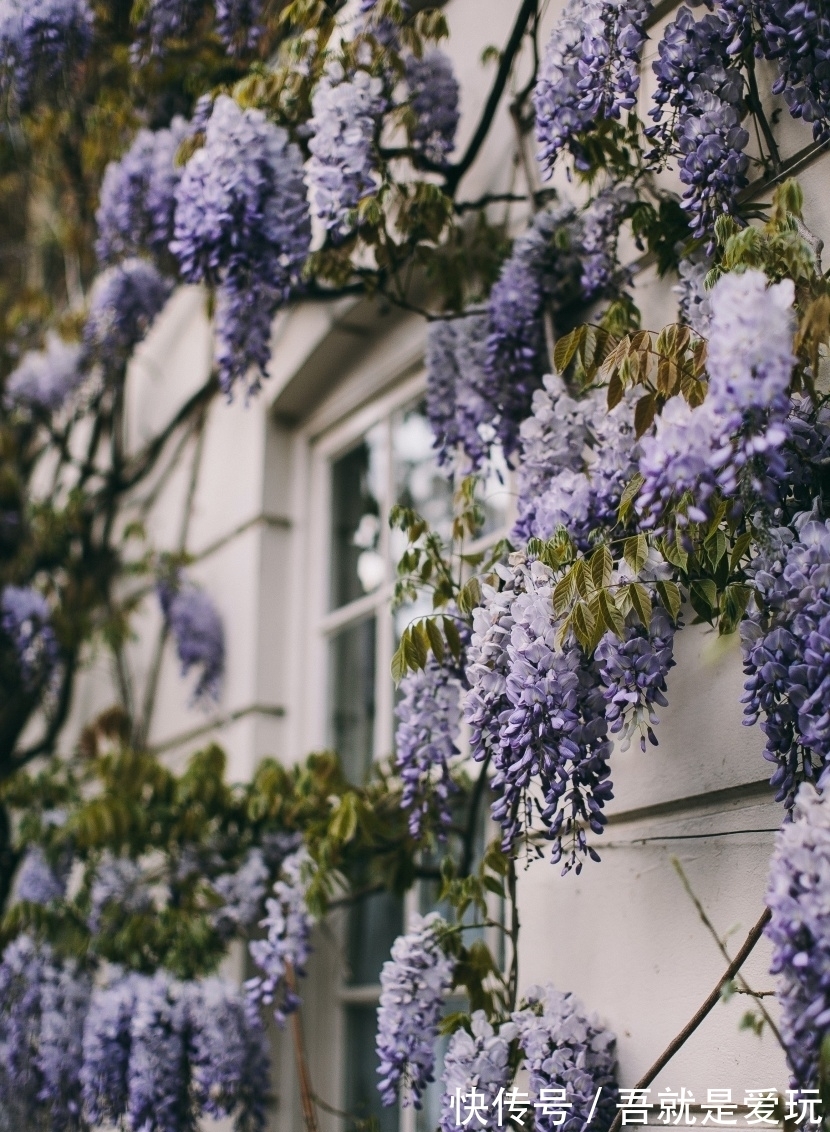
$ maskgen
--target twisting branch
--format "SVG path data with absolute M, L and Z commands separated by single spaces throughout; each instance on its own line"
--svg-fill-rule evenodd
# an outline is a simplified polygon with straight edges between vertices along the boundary
M 646 1089 L 656 1077 L 697 1029 L 722 997 L 723 987 L 734 978 L 763 935 L 764 930 L 771 917 L 770 909 L 766 907 L 759 919 L 751 930 L 739 951 L 712 991 L 687 1024 L 670 1043 L 644 1075 L 636 1084 L 635 1089 Z M 609 1132 L 619 1132 L 622 1122 L 623 1112 L 619 1109 L 610 1127 Z
M 291 1015 L 292 1034 L 299 1081 L 301 1103 L 306 1132 L 318 1132 L 318 1126 L 315 1103 L 315 1096 L 312 1086 L 305 1047 L 300 1011 L 298 1007 Z M 296 979 L 292 965 L 287 962 L 285 976 L 289 992 L 296 995 Z
M 516 22 L 502 56 L 497 74 L 478 126 L 461 160 L 448 171 L 447 184 L 450 195 L 453 195 L 461 181 L 476 159 L 481 148 L 488 135 L 530 20 L 538 13 L 538 0 L 523 0 Z

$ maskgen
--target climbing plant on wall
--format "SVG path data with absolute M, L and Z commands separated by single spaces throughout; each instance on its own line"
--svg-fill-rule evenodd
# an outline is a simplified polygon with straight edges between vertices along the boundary
M 261 1009 L 296 1018 L 313 920 L 366 885 L 403 891 L 420 875 L 440 880 L 446 914 L 415 919 L 385 965 L 377 1034 L 381 1099 L 419 1104 L 435 1072 L 438 1031 L 451 1035 L 443 1069 L 442 1129 L 463 1125 L 461 1098 L 483 1089 L 480 1125 L 519 1119 L 506 1098 L 526 1069 L 537 1128 L 562 1126 L 565 1090 L 568 1128 L 606 1130 L 619 1120 L 613 1036 L 563 988 L 518 985 L 516 871 L 521 856 L 546 855 L 564 876 L 599 865 L 616 746 L 657 744 L 676 634 L 690 621 L 742 635 L 746 724 L 758 726 L 783 824 L 771 865 L 767 908 L 706 1003 L 640 1084 L 644 1088 L 729 985 L 764 930 L 772 937 L 781 1011 L 780 1030 L 759 999 L 753 1020 L 783 1043 L 793 1096 L 826 1085 L 830 932 L 826 921 L 830 530 L 825 494 L 830 422 L 823 365 L 830 334 L 830 291 L 799 187 L 775 140 L 782 114 L 809 124 L 815 146 L 830 138 L 829 21 L 816 4 L 714 0 L 702 9 L 680 6 L 660 33 L 650 0 L 570 0 L 543 43 L 539 0 L 517 2 L 509 36 L 482 59 L 490 84 L 464 149 L 455 144 L 463 92 L 441 43 L 449 30 L 442 10 L 401 0 L 143 0 L 105 5 L 86 0 L 0 1 L 1 170 L 6 201 L 0 281 L 0 908 L 0 1097 L 9 1126 L 79 1129 L 106 1122 L 141 1131 L 188 1129 L 200 1115 L 233 1116 L 241 1129 L 262 1127 L 268 1096 Z M 438 461 L 456 483 L 456 515 L 448 544 L 415 511 L 397 508 L 391 519 L 407 536 L 395 601 L 431 593 L 433 612 L 406 626 L 392 668 L 401 689 L 395 756 L 363 787 L 347 784 L 333 755 L 316 755 L 292 773 L 268 761 L 244 788 L 225 784 L 221 751 L 209 747 L 178 777 L 147 747 L 163 650 L 170 639 L 198 702 L 217 698 L 225 664 L 222 620 L 189 573 L 188 524 L 207 414 L 216 398 L 254 398 L 267 378 L 273 319 L 281 309 L 348 296 L 385 301 L 422 315 L 427 324 L 428 409 Z M 215 336 L 212 374 L 140 448 L 126 444 L 123 414 L 130 358 L 181 283 L 202 285 Z M 58 754 L 79 671 L 95 645 L 112 653 L 121 704 L 86 730 L 74 755 Z M 515 469 L 519 507 L 510 539 L 481 554 L 466 549 L 482 528 L 479 482 L 497 453 Z M 516 172 L 511 186 L 472 200 L 467 178 L 505 102 L 515 128 Z M 150 546 L 144 522 L 160 481 L 186 457 L 192 483 L 176 547 Z M 650 265 L 678 279 L 679 319 L 664 327 L 642 327 L 636 274 Z M 156 602 L 163 624 L 145 686 L 136 687 L 125 646 L 138 611 Z M 246 938 L 258 973 L 242 993 L 214 976 L 234 938 Z M 487 803 L 502 832 L 476 865 L 472 837 Z M 296 1031 L 305 1117 L 312 1132 L 316 1105 Z M 507 970 L 481 938 L 482 926 L 507 937 Z M 651 36 L 658 47 L 643 97 L 643 49 Z M 465 1009 L 444 1017 L 445 997 L 462 990 Z

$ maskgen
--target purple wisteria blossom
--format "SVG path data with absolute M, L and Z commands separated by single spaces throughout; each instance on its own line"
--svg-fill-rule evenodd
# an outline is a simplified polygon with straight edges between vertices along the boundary
M 310 937 L 314 921 L 307 907 L 306 896 L 310 859 L 306 850 L 300 849 L 284 861 L 281 878 L 273 886 L 274 896 L 266 901 L 267 914 L 261 924 L 266 930 L 266 938 L 249 942 L 249 950 L 254 962 L 265 973 L 248 981 L 247 988 L 254 999 L 274 1007 L 274 1015 L 279 1025 L 283 1026 L 288 1015 L 298 1007 L 301 1001 L 295 990 L 296 980 L 303 976 L 311 950 Z
M 827 795 L 827 777 L 825 773 L 818 791 L 812 783 L 802 784 L 797 793 L 792 822 L 786 822 L 778 833 L 770 866 L 766 902 L 772 914 L 766 933 L 773 943 L 771 972 L 777 976 L 777 998 L 781 1008 L 780 1028 L 792 1075 L 791 1085 L 795 1089 L 818 1089 L 820 1085 L 820 1060 L 822 1045 L 830 1029 L 830 912 L 826 895 L 830 888 L 830 802 Z
M 7 379 L 4 398 L 7 406 L 32 412 L 53 413 L 59 411 L 83 380 L 82 349 L 79 344 L 66 342 L 55 334 L 48 334 L 44 350 L 27 352 Z
M 312 100 L 313 117 L 309 120 L 311 157 L 307 165 L 307 176 L 314 214 L 334 237 L 345 237 L 357 227 L 355 212 L 361 200 L 374 192 L 377 185 L 375 148 L 382 116 L 388 108 L 388 98 L 381 78 L 359 68 L 348 76 L 339 63 L 333 63 L 317 87 Z
M 465 701 L 465 715 L 471 726 L 472 753 L 479 761 L 492 754 L 495 773 L 493 815 L 502 827 L 505 848 L 532 824 L 535 807 L 552 847 L 551 860 L 556 863 L 565 858 L 563 872 L 581 869 L 584 855 L 598 861 L 598 853 L 587 843 L 586 828 L 601 835 L 606 821 L 602 809 L 613 796 L 608 763 L 611 750 L 603 693 L 598 673 L 574 641 L 563 649 L 556 644 L 558 626 L 552 612 L 553 573 L 545 564 L 515 554 L 502 572 L 510 587 L 500 593 L 488 586 L 483 587 L 483 604 L 475 613 L 467 670 L 470 691 Z M 533 788 L 538 783 L 542 800 L 534 801 Z
M 214 927 L 223 938 L 230 938 L 241 928 L 246 929 L 251 927 L 261 919 L 271 873 L 261 849 L 255 848 L 248 852 L 237 871 L 220 874 L 211 882 L 211 886 L 223 902 L 212 916 Z
M 37 845 L 33 845 L 28 848 L 15 877 L 14 894 L 17 900 L 43 905 L 62 899 L 66 890 L 68 868 L 55 866 L 50 863 L 41 847 Z
M 151 891 L 142 868 L 137 862 L 127 857 L 112 857 L 107 853 L 97 867 L 90 889 L 90 908 L 88 923 L 90 930 L 95 933 L 99 932 L 108 909 L 120 916 L 147 913 L 153 909 L 154 905 Z
M 671 153 L 678 158 L 680 179 L 688 187 L 682 198 L 694 235 L 711 237 L 712 224 L 719 215 L 733 211 L 737 194 L 747 183 L 748 157 L 744 152 L 750 136 L 742 126 L 744 81 L 738 66 L 733 65 L 731 48 L 735 37 L 729 15 L 719 8 L 697 20 L 685 5 L 665 31 L 653 69 L 657 77 L 656 104 L 649 114 L 657 124 L 646 132 L 658 141 L 655 155 Z
M 561 993 L 550 985 L 530 987 L 525 995 L 523 1008 L 511 1016 L 519 1032 L 519 1045 L 525 1057 L 525 1066 L 528 1071 L 531 1101 L 539 1102 L 543 1090 L 564 1090 L 569 1106 L 562 1121 L 562 1110 L 554 1108 L 546 1112 L 544 1104 L 536 1110 L 535 1123 L 540 1132 L 552 1132 L 556 1129 L 572 1132 L 606 1132 L 617 1113 L 616 1038 L 593 1016 L 587 1016 L 580 1001 L 570 993 Z M 599 1101 L 594 1108 L 599 1089 Z
M 826 710 L 830 697 L 830 522 L 822 523 L 805 514 L 796 518 L 797 538 L 786 528 L 773 529 L 769 543 L 754 563 L 753 579 L 758 599 L 741 625 L 745 682 L 745 723 L 750 726 L 760 719 L 766 737 L 765 758 L 777 766 L 770 782 L 776 790 L 776 799 L 791 807 L 799 781 L 814 779 L 830 759 L 830 719 Z
M 131 1039 L 131 1024 L 141 985 L 146 976 L 130 975 L 115 976 L 108 984 L 96 988 L 92 995 L 83 1031 L 83 1063 L 80 1074 L 85 1112 L 91 1124 L 117 1124 L 126 1113 L 129 1098 Z
M 270 355 L 270 329 L 275 313 L 300 287 L 300 273 L 310 248 L 311 232 L 300 152 L 283 128 L 272 124 L 259 109 L 242 110 L 229 96 L 217 97 L 205 130 L 205 144 L 189 159 L 176 191 L 175 236 L 171 246 L 186 281 L 205 282 L 217 288 L 217 364 L 221 386 L 229 394 L 237 381 L 248 381 L 249 392 L 257 389 Z
M 426 410 L 434 438 L 433 445 L 439 465 L 465 475 L 478 470 L 486 459 L 494 436 L 490 415 L 491 409 L 486 398 L 488 318 L 483 314 L 470 314 L 462 318 L 432 321 L 429 325 L 427 343 L 427 366 L 428 376 Z
M 488 1021 L 483 1010 L 477 1010 L 471 1016 L 471 1034 L 465 1029 L 457 1030 L 449 1044 L 444 1064 L 440 1125 L 442 1132 L 456 1132 L 463 1126 L 469 1102 L 465 1105 L 462 1098 L 459 1111 L 459 1098 L 469 1097 L 472 1088 L 482 1095 L 476 1123 L 477 1127 L 494 1132 L 501 1127 L 495 1102 L 500 1090 L 510 1086 L 512 1074 L 509 1062 L 510 1044 L 517 1036 L 518 1028 L 513 1022 L 504 1022 L 497 1031 Z
M 161 260 L 167 255 L 174 228 L 175 192 L 182 173 L 175 160 L 178 149 L 191 127 L 182 117 L 175 117 L 169 128 L 156 131 L 140 129 L 129 149 L 120 160 L 111 162 L 106 168 L 100 192 L 100 201 L 96 217 L 98 232 L 95 251 L 103 264 L 111 263 L 128 256 L 150 253 Z
M 9 585 L 4 588 L 0 597 L 0 630 L 11 642 L 16 654 L 24 686 L 32 688 L 48 677 L 58 663 L 58 645 L 51 623 L 51 611 L 46 598 L 33 588 Z
M 82 1054 L 82 1031 L 90 994 L 90 980 L 74 961 L 59 961 L 48 944 L 40 944 L 23 934 L 7 946 L 0 961 L 0 1109 L 21 1112 L 28 1126 L 38 1127 L 47 1115 L 54 1132 L 79 1132 L 82 1128 L 80 1077 Z
M 216 28 L 220 37 L 233 54 L 240 54 L 256 50 L 262 37 L 262 26 L 265 4 L 265 0 L 216 0 L 215 9 Z
M 378 1087 L 384 1105 L 394 1104 L 402 1091 L 404 1105 L 411 1103 L 420 1108 L 426 1086 L 434 1080 L 435 1052 L 439 1023 L 443 1013 L 445 996 L 452 986 L 454 964 L 441 948 L 440 931 L 445 925 L 438 913 L 434 912 L 425 917 L 413 916 L 406 934 L 397 938 L 392 948 L 391 959 L 385 962 L 381 974 L 381 993 L 376 1044 L 379 1060 L 378 1072 L 381 1078 Z
M 153 975 L 136 980 L 136 996 L 130 1024 L 130 1050 L 127 1076 L 128 1090 L 126 1117 L 130 1128 L 136 1132 L 176 1132 L 187 1126 L 190 1109 L 185 1038 L 187 1025 L 187 998 L 183 985 L 160 970 Z
M 158 585 L 158 596 L 166 623 L 175 642 L 183 677 L 194 667 L 200 673 L 192 696 L 195 702 L 217 701 L 220 694 L 225 664 L 225 643 L 224 630 L 220 616 L 213 602 L 205 592 L 186 582 L 177 581 L 175 585 L 165 582 Z
M 709 336 L 711 320 L 711 292 L 705 288 L 705 279 L 713 264 L 703 252 L 699 252 L 689 257 L 682 258 L 678 265 L 679 283 L 673 289 L 678 296 L 679 318 L 699 336 L 705 338 Z
M 100 362 L 106 371 L 116 371 L 125 366 L 134 348 L 145 337 L 153 322 L 166 303 L 172 290 L 172 282 L 161 274 L 154 265 L 134 256 L 108 268 L 98 276 L 91 290 L 88 315 L 84 331 L 84 346 L 89 359 Z
M 520 424 L 529 415 L 532 397 L 549 367 L 543 316 L 546 309 L 554 316 L 579 296 L 582 267 L 578 252 L 578 232 L 575 211 L 569 206 L 560 206 L 538 213 L 529 229 L 516 240 L 511 255 L 502 267 L 499 278 L 492 289 L 489 301 L 489 331 L 487 343 L 487 385 L 482 391 L 489 403 L 488 419 L 495 427 L 506 457 L 511 457 L 518 449 Z
M 92 9 L 87 0 L 0 0 L 0 90 L 12 96 L 20 109 L 27 110 L 38 96 L 51 97 L 63 86 L 72 67 L 86 57 L 92 44 L 94 19 Z
M 613 290 L 620 290 L 630 282 L 630 271 L 619 267 L 617 255 L 617 245 L 620 227 L 637 199 L 635 191 L 628 185 L 615 185 L 598 193 L 582 214 L 582 231 L 580 245 L 582 260 L 581 286 L 583 297 L 586 301 L 599 297 Z
M 435 164 L 445 164 L 454 149 L 456 132 L 459 119 L 459 85 L 454 73 L 451 60 L 443 51 L 433 50 L 422 57 L 408 56 L 405 65 L 405 76 L 409 97 L 409 102 L 415 121 L 410 130 L 410 138 L 413 149 Z
M 587 550 L 590 532 L 599 527 L 614 524 L 622 492 L 636 469 L 637 453 L 632 404 L 628 397 L 608 413 L 605 389 L 596 388 L 579 397 L 573 396 L 559 375 L 547 375 L 533 396 L 532 412 L 520 427 L 521 453 L 518 475 L 518 513 L 513 535 L 518 539 L 550 539 L 559 527 L 565 527 L 578 546 Z
M 623 111 L 634 109 L 640 78 L 639 71 L 642 48 L 646 39 L 645 22 L 653 7 L 650 0 L 570 0 L 563 14 L 555 24 L 545 51 L 534 94 L 539 160 L 545 175 L 550 176 L 559 153 L 566 148 L 572 153 L 577 168 L 587 168 L 589 163 L 579 135 L 593 129 L 600 120 L 619 119 Z
M 760 0 L 756 9 L 761 29 L 761 47 L 766 57 L 778 61 L 779 75 L 773 86 L 773 93 L 782 94 L 792 116 L 811 124 L 815 142 L 825 142 L 830 136 L 830 76 L 827 45 L 830 40 L 830 16 L 819 0 Z
M 409 812 L 409 831 L 414 838 L 420 837 L 431 809 L 437 806 L 438 827 L 445 830 L 451 823 L 450 798 L 458 790 L 451 776 L 451 765 L 460 753 L 461 698 L 464 682 L 463 670 L 449 661 L 439 662 L 431 655 L 424 669 L 408 673 L 400 683 L 401 697 L 395 712 L 398 721 L 395 734 L 395 763 L 403 783 L 402 808 Z
M 142 7 L 137 27 L 139 42 L 133 46 L 134 58 L 140 57 L 142 45 L 145 44 L 151 55 L 161 54 L 167 41 L 173 39 L 184 39 L 190 35 L 205 8 L 204 0 L 148 0 Z
M 215 1118 L 235 1117 L 235 1128 L 240 1132 L 256 1132 L 265 1126 L 269 1075 L 269 1053 L 266 1033 L 256 1007 L 237 988 L 217 977 L 189 985 L 187 996 L 188 1051 L 189 1073 L 192 1079 L 195 1107 L 199 1113 Z
M 740 488 L 773 503 L 787 467 L 780 450 L 788 435 L 786 420 L 791 406 L 787 393 L 795 360 L 792 349 L 794 326 L 792 280 L 785 280 L 768 288 L 766 278 L 760 270 L 722 276 L 711 292 L 712 315 L 708 358 L 709 386 L 705 402 L 694 410 L 678 397 L 670 401 L 657 421 L 653 435 L 641 439 L 640 471 L 645 480 L 636 504 L 644 525 L 656 525 L 670 500 L 689 490 L 695 499 L 687 514 L 693 521 L 704 521 L 708 500 L 716 489 L 729 498 L 737 495 Z

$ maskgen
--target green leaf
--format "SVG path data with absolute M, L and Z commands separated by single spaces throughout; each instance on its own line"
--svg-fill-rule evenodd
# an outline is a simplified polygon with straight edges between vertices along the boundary
M 657 581 L 656 588 L 659 596 L 664 607 L 669 613 L 672 619 L 676 621 L 682 605 L 682 599 L 680 590 L 677 584 L 672 581 Z
M 461 589 L 458 595 L 457 602 L 459 609 L 462 613 L 469 614 L 481 603 L 481 589 L 479 580 L 476 578 L 471 578 Z
M 572 617 L 573 629 L 578 641 L 586 652 L 591 652 L 591 645 L 596 623 L 587 604 L 583 601 L 576 605 Z
M 642 625 L 647 628 L 651 624 L 652 604 L 651 597 L 646 587 L 640 583 L 636 582 L 630 584 L 627 588 L 628 594 L 630 598 L 632 606 Z
M 433 619 L 428 619 L 425 623 L 427 635 L 434 655 L 437 661 L 440 663 L 444 660 L 444 640 L 440 631 L 436 623 Z
M 401 639 L 400 648 L 403 652 L 407 667 L 415 671 L 423 670 L 426 663 L 427 652 L 410 627 L 404 631 Z
M 644 534 L 640 533 L 625 540 L 623 551 L 625 560 L 631 568 L 635 575 L 638 575 L 645 564 L 648 556 L 648 545 L 647 540 Z
M 654 420 L 656 413 L 657 403 L 654 393 L 647 393 L 638 400 L 635 406 L 635 411 L 634 418 L 636 439 L 640 439 L 647 432 Z
M 485 875 L 483 879 L 483 886 L 489 891 L 500 897 L 504 898 L 505 892 L 503 883 L 493 876 Z
M 610 583 L 613 569 L 613 560 L 608 546 L 604 544 L 595 550 L 590 559 L 590 574 L 595 588 L 599 590 Z
M 740 563 L 740 561 L 752 542 L 752 537 L 750 533 L 744 531 L 735 541 L 730 557 L 730 571 L 734 571 Z
M 621 497 L 618 514 L 621 522 L 625 522 L 627 517 L 640 490 L 645 480 L 643 476 L 638 472 L 633 476 L 624 489 Z
M 553 591 L 552 600 L 555 613 L 560 616 L 564 614 L 569 607 L 575 595 L 573 568 L 570 568 L 557 583 Z
M 711 622 L 718 608 L 717 588 L 712 580 L 703 578 L 692 581 L 690 588 L 690 602 L 696 613 L 705 621 Z
M 460 661 L 462 653 L 462 641 L 457 627 L 453 618 L 444 616 L 443 621 L 443 627 L 450 649 L 455 660 Z
M 603 590 L 598 596 L 599 608 L 603 623 L 608 630 L 615 633 L 617 637 L 622 638 L 625 631 L 625 621 L 614 599 L 607 591 Z

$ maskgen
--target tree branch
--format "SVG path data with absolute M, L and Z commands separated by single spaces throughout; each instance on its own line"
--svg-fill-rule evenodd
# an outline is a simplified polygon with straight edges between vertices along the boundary
M 652 1083 L 658 1074 L 680 1049 L 702 1023 L 714 1007 L 721 999 L 723 987 L 733 979 L 759 941 L 771 916 L 770 908 L 766 908 L 748 935 L 741 948 L 713 990 L 687 1024 L 669 1044 L 642 1078 L 636 1084 L 635 1089 L 645 1089 Z M 622 1122 L 623 1111 L 619 1109 L 610 1127 L 609 1132 L 619 1132 Z

